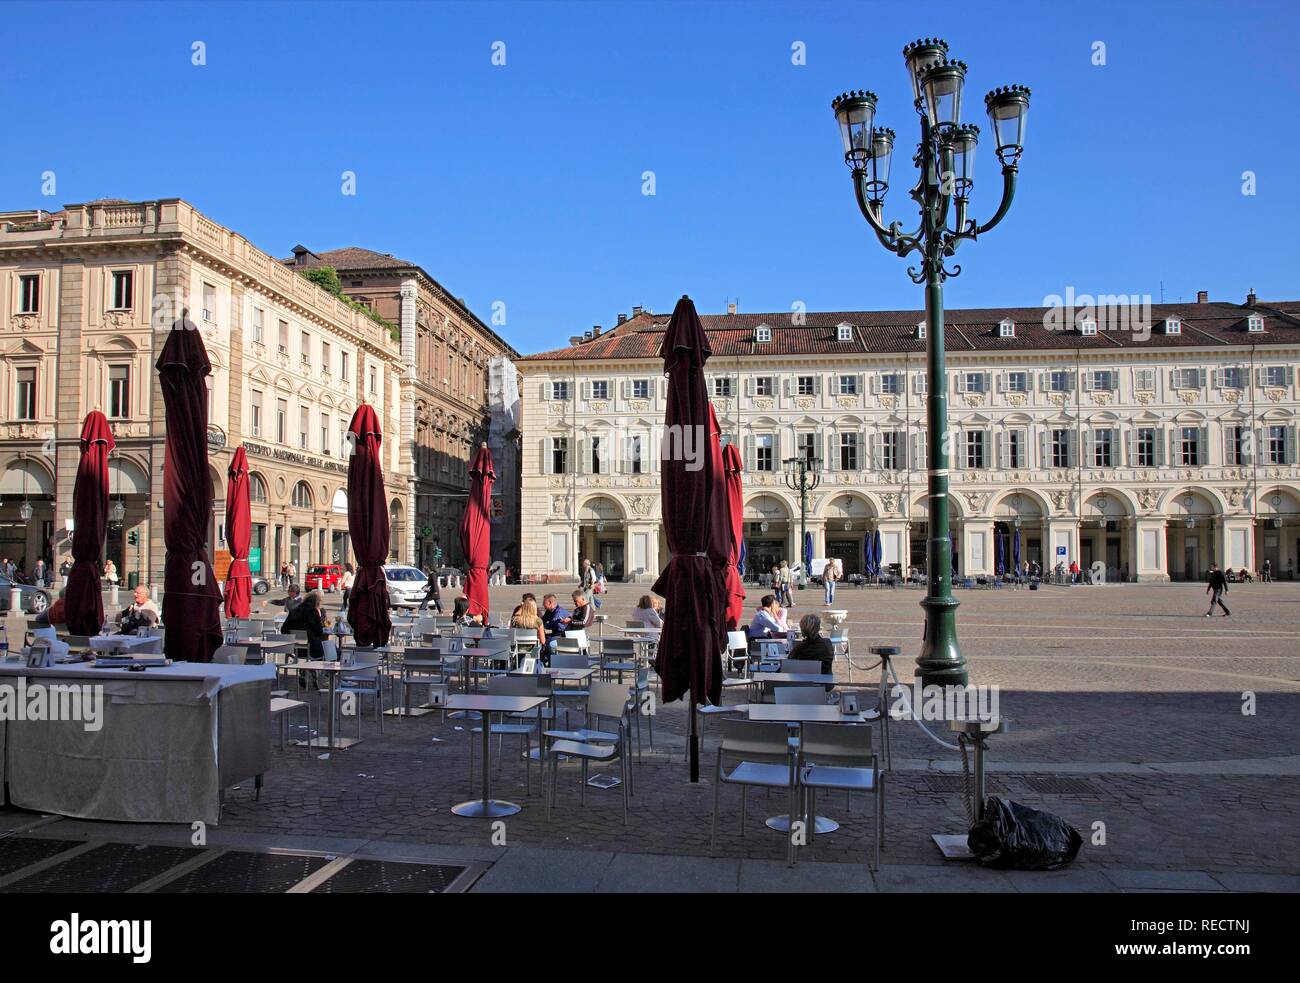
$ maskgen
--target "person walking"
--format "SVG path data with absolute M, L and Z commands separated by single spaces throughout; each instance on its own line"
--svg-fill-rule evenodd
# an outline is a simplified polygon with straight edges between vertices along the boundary
M 1205 615 L 1207 618 L 1212 616 L 1216 604 L 1221 608 L 1225 617 L 1230 616 L 1230 612 L 1222 600 L 1222 596 L 1228 592 L 1227 579 L 1215 563 L 1211 563 L 1208 577 L 1207 594 L 1211 594 L 1210 606 Z
M 793 594 L 793 571 L 786 560 L 782 560 L 779 571 L 780 589 L 780 593 L 784 600 L 784 607 L 794 607 Z
M 342 609 L 345 610 L 348 608 L 351 592 L 355 581 L 355 575 L 353 565 L 349 563 L 344 566 L 344 572 L 341 579 L 340 584 L 342 592 Z
M 1268 557 L 1264 561 L 1261 572 L 1261 583 L 1272 583 L 1271 561 Z
M 48 568 L 43 557 L 37 559 L 33 572 L 35 580 L 37 586 L 43 587 L 47 586 L 48 572 Z
M 104 578 L 111 586 L 117 586 L 119 582 L 119 576 L 114 561 L 110 559 L 105 563 L 104 570 Z
M 588 558 L 582 561 L 581 576 L 581 588 L 586 598 L 587 603 L 591 602 L 596 581 L 596 574 L 591 562 Z
M 425 570 L 428 581 L 426 592 L 418 610 L 425 611 L 432 600 L 436 613 L 442 614 L 443 610 L 440 597 L 439 578 L 437 572 L 426 565 Z
M 842 577 L 838 558 L 828 558 L 822 573 L 824 589 L 825 604 L 828 608 L 834 603 L 836 583 Z

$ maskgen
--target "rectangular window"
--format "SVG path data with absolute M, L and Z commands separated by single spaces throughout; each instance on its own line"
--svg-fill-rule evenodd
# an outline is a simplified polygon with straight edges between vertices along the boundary
M 631 381 L 631 385 L 630 390 L 632 399 L 644 400 L 649 398 L 649 380 L 645 379 L 636 379 Z
M 1071 389 L 1070 382 L 1070 373 L 1065 370 L 1054 370 L 1049 373 L 1049 391 L 1054 392 L 1067 392 Z
M 332 349 L 330 343 L 326 342 L 323 339 L 320 344 L 320 365 L 322 372 L 330 375 L 332 362 Z
M 899 393 L 901 389 L 901 376 L 896 373 L 885 373 L 880 375 L 880 393 L 885 394 L 895 395 Z
M 642 440 L 642 436 L 632 436 L 629 441 L 629 457 L 631 474 L 639 474 L 643 473 Z
M 1180 462 L 1182 466 L 1191 467 L 1197 467 L 1201 466 L 1200 430 L 1196 427 L 1181 427 L 1179 434 L 1179 446 Z
M 1267 387 L 1284 387 L 1287 385 L 1286 376 L 1286 370 L 1285 366 L 1268 366 L 1263 369 L 1263 385 Z
M 1243 389 L 1243 369 L 1239 366 L 1227 367 L 1220 370 L 1220 384 L 1221 388 L 1234 389 Z
M 1287 464 L 1287 430 L 1285 425 L 1270 425 L 1265 430 L 1265 444 L 1264 451 L 1266 464 L 1281 465 Z
M 797 435 L 796 441 L 798 457 L 806 460 L 810 460 L 819 456 L 817 449 L 818 441 L 816 433 L 802 433 Z
M 1230 466 L 1239 466 L 1249 463 L 1245 443 L 1246 428 L 1239 425 L 1228 425 L 1224 427 L 1225 465 Z
M 569 381 L 555 381 L 551 383 L 551 399 L 558 401 L 567 401 L 569 398 Z
M 280 354 L 288 355 L 289 333 L 289 323 L 281 318 L 278 322 L 278 350 Z
M 320 449 L 322 454 L 326 456 L 331 456 L 329 437 L 330 437 L 330 418 L 328 414 L 320 413 Z
M 1010 392 L 1023 393 L 1027 391 L 1028 387 L 1028 373 L 1021 371 L 1012 371 L 1005 374 L 1006 386 L 1006 391 Z
M 602 474 L 604 470 L 603 461 L 603 453 L 602 438 L 598 437 L 591 437 L 591 474 Z
M 1085 389 L 1088 391 L 1109 391 L 1113 389 L 1113 373 L 1108 370 L 1093 370 L 1085 375 L 1085 380 L 1086 384 Z
M 728 377 L 715 377 L 713 380 L 713 396 L 719 398 L 729 398 L 733 395 L 732 378 Z
M 797 394 L 800 396 L 810 396 L 815 395 L 815 378 L 812 376 L 799 376 L 797 379 Z
M 1196 368 L 1182 368 L 1174 371 L 1174 387 L 1177 389 L 1196 389 L 1200 388 L 1200 370 Z
M 607 380 L 596 380 L 591 383 L 591 398 L 595 400 L 608 400 L 609 396 L 609 384 Z
M 968 372 L 961 374 L 960 391 L 964 393 L 983 393 L 985 390 L 985 375 L 981 372 Z
M 126 365 L 115 365 L 109 367 L 109 415 L 114 418 L 121 419 L 130 417 L 130 367 Z
M 374 366 L 370 366 L 368 372 L 368 389 L 371 394 L 378 394 L 378 375 L 377 370 Z
M 858 471 L 858 433 L 840 433 L 839 438 L 839 464 L 840 470 L 849 471 Z
M 38 275 L 22 275 L 20 279 L 20 313 L 39 313 L 39 295 L 40 279 Z
M 1093 430 L 1092 439 L 1093 446 L 1092 463 L 1094 467 L 1108 468 L 1113 466 L 1113 431 L 1109 429 Z
M 755 436 L 755 471 L 770 472 L 775 471 L 774 450 L 774 437 L 770 433 Z
M 985 431 L 965 431 L 965 447 L 966 453 L 965 468 L 970 469 L 982 469 L 987 467 L 985 448 Z
M 1149 427 L 1142 427 L 1137 430 L 1136 434 L 1134 466 L 1142 468 L 1152 468 L 1157 466 L 1157 444 L 1156 429 Z
M 204 321 L 210 322 L 215 322 L 216 316 L 216 287 L 205 282 L 202 286 L 202 316 Z
M 886 431 L 881 434 L 881 466 L 884 471 L 897 471 L 902 470 L 902 457 L 903 435 L 902 431 Z
M 1070 468 L 1070 431 L 1066 429 L 1052 429 L 1051 434 L 1051 445 L 1050 449 L 1053 468 Z
M 773 377 L 760 377 L 755 379 L 755 395 L 762 397 L 773 397 L 775 390 Z
M 310 351 L 311 339 L 309 334 L 305 331 L 300 334 L 300 356 L 302 364 L 306 365 L 310 365 Z
M 129 271 L 118 271 L 112 273 L 112 310 L 133 310 L 133 273 Z
M 250 432 L 253 437 L 261 437 L 262 421 L 263 399 L 263 392 L 256 390 L 252 390 L 250 402 Z
M 340 380 L 345 382 L 349 380 L 350 371 L 349 367 L 350 357 L 349 352 L 345 351 L 340 351 Z
M 567 474 L 568 454 L 568 438 L 562 437 L 552 438 L 552 473 L 559 474 Z
M 36 369 L 32 367 L 16 368 L 16 418 L 22 420 L 36 420 Z
M 287 401 L 283 399 L 278 399 L 277 402 L 276 436 L 279 443 L 283 444 L 287 442 Z
M 260 308 L 254 307 L 252 313 L 252 341 L 258 344 L 264 344 L 264 311 Z
M 1134 369 L 1134 389 L 1137 391 L 1154 391 L 1155 387 L 1155 370 L 1148 368 Z
M 308 449 L 308 432 L 309 408 L 304 404 L 300 404 L 299 432 L 298 439 L 298 445 L 300 449 Z
M 855 375 L 842 375 L 838 377 L 838 387 L 839 395 L 844 396 L 855 396 L 859 395 L 858 384 L 858 377 Z

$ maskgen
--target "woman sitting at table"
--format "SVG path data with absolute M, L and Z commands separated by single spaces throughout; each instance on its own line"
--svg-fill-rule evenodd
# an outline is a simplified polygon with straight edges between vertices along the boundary
M 644 628 L 663 629 L 663 619 L 659 610 L 661 601 L 649 594 L 642 596 L 632 614 L 632 619 L 640 622 Z
M 462 595 L 455 600 L 453 610 L 453 620 L 454 624 L 479 625 L 483 622 L 480 616 L 469 613 L 469 602 L 468 598 Z
M 511 618 L 510 627 L 516 629 L 532 629 L 536 631 L 538 639 L 538 646 L 544 647 L 546 643 L 545 631 L 537 608 L 536 601 L 526 596 Z
M 280 630 L 287 635 L 300 630 L 307 634 L 310 660 L 324 660 L 324 654 L 322 643 L 326 637 L 326 628 L 322 608 L 321 594 L 317 591 L 311 591 L 304 596 L 299 604 L 289 611 Z
M 784 638 L 789 633 L 784 618 L 784 613 L 778 605 L 774 595 L 769 594 L 763 596 L 749 628 L 748 633 L 751 640 L 759 638 Z
M 821 635 L 821 619 L 816 613 L 808 613 L 798 621 L 802 639 L 795 644 L 790 654 L 791 660 L 812 660 L 821 662 L 822 674 L 831 674 L 834 658 L 834 649 L 831 640 Z

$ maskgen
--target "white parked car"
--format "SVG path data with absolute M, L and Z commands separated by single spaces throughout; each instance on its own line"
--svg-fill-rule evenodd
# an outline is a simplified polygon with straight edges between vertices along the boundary
M 426 596 L 428 585 L 428 580 L 424 572 L 417 567 L 406 565 L 385 565 L 383 568 L 387 582 L 390 606 L 417 608 Z

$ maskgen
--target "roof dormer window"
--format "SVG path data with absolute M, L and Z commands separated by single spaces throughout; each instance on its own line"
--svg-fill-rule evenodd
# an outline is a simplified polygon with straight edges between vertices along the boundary
M 1181 319 L 1171 317 L 1165 319 L 1164 326 L 1164 335 L 1181 335 Z
M 1264 331 L 1264 320 L 1262 316 L 1258 315 L 1250 315 L 1247 320 L 1247 331 L 1251 333 L 1260 333 Z
M 1003 319 L 999 324 L 999 337 L 1006 338 L 1015 338 L 1015 324 L 1013 320 L 1009 319 Z
M 925 339 L 927 336 L 927 325 L 925 321 L 922 321 L 917 324 L 915 336 L 918 339 Z
M 1094 319 L 1085 318 L 1079 320 L 1078 325 L 1080 334 L 1084 336 L 1093 336 L 1097 334 L 1097 323 Z
M 772 330 L 770 326 L 764 325 L 759 325 L 755 331 L 755 343 L 770 343 L 772 340 Z
M 837 325 L 837 341 L 844 342 L 852 341 L 853 337 L 853 330 L 852 325 L 845 323 Z

